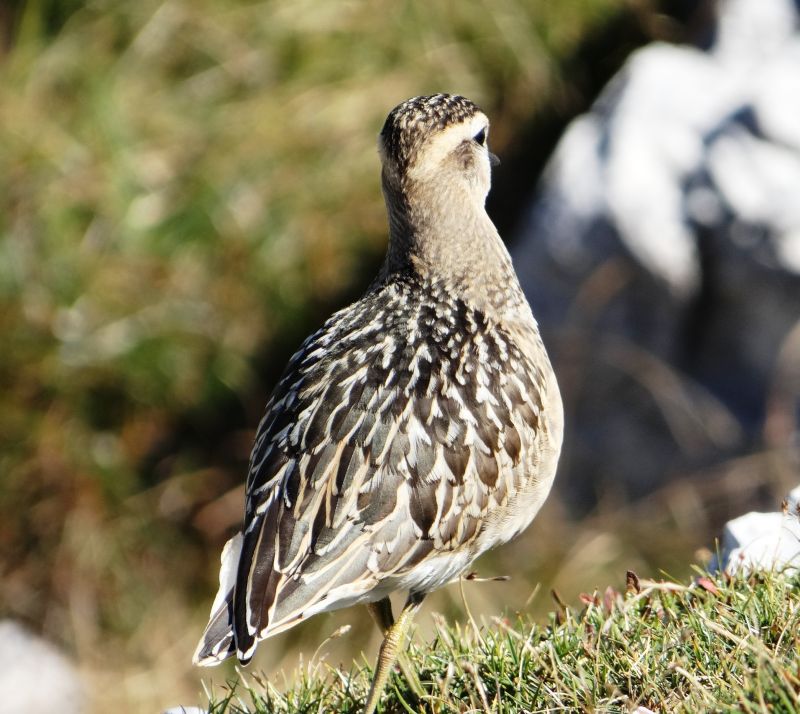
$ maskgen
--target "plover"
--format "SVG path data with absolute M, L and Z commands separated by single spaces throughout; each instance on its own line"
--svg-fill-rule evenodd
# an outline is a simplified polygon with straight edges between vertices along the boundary
M 551 489 L 561 446 L 564 417 L 558 386 L 535 321 L 504 246 L 484 207 L 495 157 L 488 150 L 489 119 L 472 101 L 458 95 L 441 94 L 411 98 L 390 111 L 379 137 L 383 190 L 389 218 L 389 246 L 381 271 L 361 299 L 335 314 L 295 352 L 268 402 L 251 454 L 242 531 L 223 549 L 219 592 L 193 661 L 211 666 L 235 654 L 243 664 L 251 659 L 259 641 L 283 631 L 317 613 L 367 603 L 385 635 L 365 710 L 373 712 L 413 617 L 426 594 L 460 577 L 478 556 L 518 535 L 533 519 Z M 408 592 L 406 604 L 395 621 L 388 596 L 396 591 Z

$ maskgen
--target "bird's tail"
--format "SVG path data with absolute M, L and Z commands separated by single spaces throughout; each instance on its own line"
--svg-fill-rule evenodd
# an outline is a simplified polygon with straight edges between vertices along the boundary
M 236 648 L 233 633 L 233 595 L 243 540 L 243 534 L 239 533 L 226 543 L 222 551 L 219 589 L 212 605 L 209 622 L 193 656 L 193 664 L 200 666 L 214 666 L 236 653 Z

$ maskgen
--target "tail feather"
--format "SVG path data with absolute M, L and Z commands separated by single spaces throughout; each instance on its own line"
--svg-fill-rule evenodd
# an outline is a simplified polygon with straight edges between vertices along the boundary
M 214 666 L 236 653 L 236 648 L 233 635 L 233 597 L 243 538 L 239 533 L 226 543 L 221 554 L 220 583 L 219 588 L 211 608 L 210 619 L 193 657 L 194 664 L 201 666 Z
M 283 579 L 281 573 L 274 569 L 274 555 L 280 518 L 274 516 L 267 519 L 261 517 L 253 521 L 243 538 L 238 565 L 237 585 L 233 597 L 233 626 L 237 655 L 242 664 L 248 663 L 254 654 L 258 641 L 266 636 L 279 583 Z

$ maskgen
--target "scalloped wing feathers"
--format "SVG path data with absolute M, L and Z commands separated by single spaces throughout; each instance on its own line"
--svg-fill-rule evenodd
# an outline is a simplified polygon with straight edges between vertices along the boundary
M 426 593 L 459 574 L 428 564 L 440 553 L 460 549 L 472 552 L 464 567 L 478 554 L 476 543 L 487 513 L 502 508 L 531 475 L 546 378 L 507 331 L 442 288 L 407 276 L 393 279 L 334 316 L 306 341 L 290 362 L 271 399 L 257 433 L 247 485 L 246 514 L 235 586 L 218 606 L 196 655 L 197 662 L 213 664 L 234 652 L 245 662 L 252 656 L 257 642 L 318 612 L 378 598 L 382 580 L 402 578 L 407 586 Z M 526 334 L 535 348 L 541 348 L 535 328 Z

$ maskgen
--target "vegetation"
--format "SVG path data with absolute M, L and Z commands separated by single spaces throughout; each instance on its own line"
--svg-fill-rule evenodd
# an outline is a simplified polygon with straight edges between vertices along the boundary
M 604 592 L 581 596 L 581 611 L 560 604 L 544 626 L 521 616 L 512 621 L 497 619 L 482 630 L 440 625 L 431 646 L 412 645 L 409 656 L 427 693 L 421 702 L 417 700 L 398 670 L 384 697 L 384 712 L 549 712 L 554 711 L 627 712 L 641 706 L 653 711 L 692 714 L 696 712 L 797 712 L 800 708 L 800 580 L 797 575 L 767 573 L 732 578 L 703 575 L 688 586 L 669 581 L 641 581 L 629 572 L 625 594 L 609 588 Z M 369 668 L 345 671 L 328 666 L 322 656 L 309 664 L 294 687 L 282 694 L 271 681 L 256 675 L 245 675 L 224 695 L 213 699 L 210 710 L 214 714 L 249 712 L 357 712 L 369 687 Z

